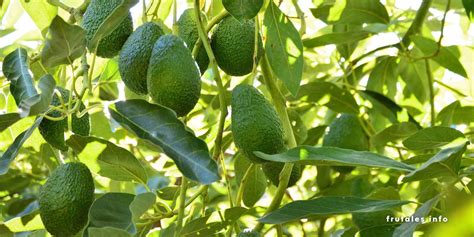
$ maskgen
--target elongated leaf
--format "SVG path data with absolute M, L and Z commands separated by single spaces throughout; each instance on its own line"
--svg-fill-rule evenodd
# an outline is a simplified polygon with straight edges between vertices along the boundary
M 354 197 L 339 197 L 321 197 L 316 199 L 310 200 L 296 201 L 288 204 L 279 209 L 268 214 L 259 219 L 260 222 L 268 224 L 280 224 L 284 223 L 309 217 L 313 215 L 335 215 L 351 213 L 369 213 L 379 211 L 388 210 L 410 203 L 409 201 L 393 200 L 377 200 Z
M 473 17 L 474 13 L 474 0 L 462 0 L 467 16 L 471 19 Z
M 337 112 L 344 113 L 359 114 L 359 106 L 350 92 L 344 89 L 340 88 L 334 84 L 329 82 L 312 82 L 302 86 L 300 91 L 298 94 L 298 98 L 324 105 Z
M 342 166 L 346 165 L 371 167 L 380 168 L 388 168 L 403 171 L 412 171 L 416 168 L 413 167 L 378 154 L 364 151 L 357 151 L 333 147 L 321 147 L 302 146 L 292 149 L 280 154 L 270 155 L 259 152 L 255 152 L 256 155 L 261 158 L 269 161 L 282 162 L 296 162 L 309 165 L 331 165 Z
M 362 31 L 356 31 L 354 32 L 342 32 L 326 34 L 321 36 L 316 37 L 307 39 L 303 39 L 303 45 L 306 47 L 311 48 L 323 46 L 333 44 L 337 44 L 335 45 L 342 44 L 353 43 L 364 39 L 369 37 L 370 36 L 370 32 Z
M 403 181 L 406 182 L 421 180 L 444 177 L 457 177 L 460 167 L 462 155 L 466 151 L 467 143 L 465 144 L 449 148 L 442 150 L 418 168 L 406 176 L 404 177 Z
M 0 115 L 0 132 L 4 131 L 6 129 L 21 119 L 21 116 L 17 113 L 10 113 L 8 114 L 4 114 Z
M 133 154 L 127 150 L 116 145 L 106 140 L 95 137 L 84 137 L 77 135 L 72 135 L 67 141 L 67 145 L 71 147 L 76 153 L 87 152 L 86 154 L 93 154 L 98 158 L 95 160 L 83 160 L 83 162 L 87 163 L 92 170 L 100 175 L 114 180 L 123 181 L 135 181 L 144 184 L 147 182 L 147 178 L 145 170 L 141 164 Z M 87 144 L 96 143 L 104 144 L 106 147 L 101 152 L 97 150 L 92 152 L 86 150 Z
M 463 133 L 455 129 L 447 127 L 432 127 L 421 130 L 407 138 L 407 139 L 403 141 L 404 146 L 412 150 L 416 150 L 431 149 L 440 147 L 448 144 L 458 138 L 464 137 Z
M 378 0 L 348 0 L 339 20 L 336 22 L 339 24 L 355 24 L 374 23 L 378 23 L 389 24 L 389 16 L 387 11 L 384 5 Z
M 396 95 L 396 87 L 398 74 L 397 61 L 396 63 L 397 57 L 384 56 L 377 59 L 377 64 L 371 73 L 367 85 L 367 90 L 374 91 L 385 95 L 385 90 L 388 94 L 386 95 L 391 98 Z
M 278 7 L 271 1 L 264 15 L 264 24 L 266 28 L 266 37 L 265 50 L 271 67 L 275 74 L 285 85 L 295 97 L 298 92 L 302 78 L 303 64 L 303 45 L 300 36 L 298 32 L 286 15 L 284 15 Z
M 463 66 L 460 62 L 458 58 L 447 48 L 441 46 L 438 52 L 438 43 L 430 39 L 418 35 L 411 37 L 416 46 L 423 52 L 425 56 L 429 56 L 436 55 L 432 59 L 442 66 L 449 70 L 466 78 L 467 78 L 467 73 Z
M 426 72 L 426 68 L 425 64 L 423 60 L 419 60 L 411 63 L 408 59 L 402 57 L 399 64 L 399 70 L 401 77 L 405 82 L 407 86 L 406 89 L 416 97 L 421 103 L 427 101 L 429 88 L 428 87 L 428 80 Z
M 89 224 L 88 228 L 95 227 L 99 228 L 106 227 L 111 227 L 123 230 L 133 234 L 136 230 L 134 225 L 132 221 L 132 213 L 129 208 L 130 204 L 134 201 L 136 195 L 125 193 L 107 193 L 95 200 L 90 209 L 89 214 Z
M 28 56 L 27 51 L 23 48 L 19 48 L 14 51 L 5 57 L 2 70 L 7 79 L 11 82 L 10 87 L 10 91 L 14 98 L 17 105 L 19 106 L 23 100 L 27 99 L 36 95 L 38 95 L 32 78 L 29 73 L 28 62 Z
M 267 185 L 267 179 L 260 166 L 256 165 L 254 165 L 248 177 L 248 179 L 243 188 L 243 198 L 242 200 L 244 204 L 248 207 L 253 207 L 258 200 L 264 195 Z
M 86 44 L 85 35 L 85 31 L 80 27 L 76 25 L 71 25 L 67 23 L 60 17 L 56 15 L 49 28 L 49 33 L 44 47 L 42 51 L 41 58 L 43 65 L 47 67 L 54 67 L 63 64 L 69 64 L 82 55 L 85 49 Z
M 402 111 L 404 109 L 398 105 L 390 99 L 386 97 L 382 94 L 372 91 L 368 90 L 363 90 L 365 91 L 359 91 L 362 97 L 363 97 L 371 102 L 375 110 L 380 112 L 383 116 L 387 118 L 394 123 L 398 121 L 398 113 Z
M 413 236 L 414 232 L 415 232 L 416 228 L 420 223 L 421 222 L 406 222 L 402 224 L 396 228 L 393 234 L 393 237 L 400 237 Z M 413 217 L 422 219 L 426 217 L 430 212 L 433 206 L 437 205 L 436 204 L 439 200 L 440 196 L 439 195 L 435 197 L 426 202 L 420 207 L 419 207 L 413 215 Z
M 171 110 L 163 106 L 151 104 L 142 100 L 128 100 L 130 101 L 118 102 L 114 105 L 116 110 L 111 110 L 112 117 L 123 126 L 136 133 L 138 137 L 145 139 L 161 147 L 166 155 L 172 159 L 180 170 L 187 178 L 206 184 L 219 180 L 217 165 L 211 158 L 206 143 L 196 137 L 186 129 L 183 123 L 177 119 L 176 114 Z
M 263 6 L 263 0 L 223 0 L 222 3 L 227 11 L 233 16 L 238 19 L 251 19 L 255 17 Z
M 89 50 L 93 51 L 97 46 L 100 40 L 104 37 L 108 35 L 116 29 L 119 25 L 130 13 L 130 8 L 137 4 L 139 0 L 122 0 L 122 3 L 114 9 L 114 10 L 102 23 L 97 30 L 92 38 L 88 43 Z
M 27 139 L 31 136 L 34 131 L 39 125 L 43 119 L 43 117 L 38 117 L 35 121 L 33 125 L 25 131 L 16 137 L 13 143 L 5 152 L 0 159 L 0 175 L 2 175 L 8 172 L 9 166 L 19 153 L 20 149 Z
M 41 31 L 45 30 L 50 24 L 54 17 L 57 15 L 58 9 L 57 7 L 50 4 L 44 0 L 20 0 L 21 4 L 30 17 L 31 17 L 38 28 Z
M 156 200 L 156 195 L 150 192 L 146 193 L 138 194 L 131 203 L 130 206 L 130 210 L 132 214 L 132 218 L 134 222 L 138 222 L 141 216 L 150 208 L 155 204 Z
M 45 112 L 48 109 L 52 99 L 55 87 L 56 87 L 56 82 L 53 77 L 49 74 L 45 74 L 45 75 L 41 77 L 38 84 L 38 87 L 42 93 L 21 101 L 19 107 L 21 110 L 20 115 L 23 117 L 35 115 Z
M 232 226 L 240 217 L 248 212 L 248 209 L 241 207 L 235 207 L 224 210 L 223 220 L 218 222 L 208 222 L 212 214 L 218 214 L 216 212 L 223 213 L 219 210 L 211 214 L 191 221 L 186 224 L 180 232 L 180 236 L 186 237 L 195 236 L 214 236 L 228 226 Z
M 410 122 L 403 122 L 401 123 L 393 124 L 393 125 L 381 131 L 371 138 L 372 143 L 376 146 L 384 146 L 386 143 L 391 142 L 395 142 L 399 140 L 404 139 L 417 132 L 418 128 L 416 125 Z
M 461 107 L 461 105 L 459 101 L 455 101 L 442 109 L 438 114 L 436 118 L 437 123 L 438 122 L 441 122 L 441 126 L 450 126 L 453 124 L 454 116 L 456 112 L 457 109 Z

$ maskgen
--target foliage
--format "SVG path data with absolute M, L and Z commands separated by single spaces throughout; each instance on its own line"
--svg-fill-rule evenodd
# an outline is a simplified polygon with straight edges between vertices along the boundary
M 473 236 L 474 184 L 473 139 L 474 109 L 471 79 L 474 75 L 473 0 L 431 0 L 413 1 L 391 0 L 292 0 L 274 1 L 252 0 L 141 0 L 0 0 L 0 236 L 49 236 L 53 234 L 83 236 L 286 236 Z M 84 121 L 83 132 L 79 131 L 78 120 Z

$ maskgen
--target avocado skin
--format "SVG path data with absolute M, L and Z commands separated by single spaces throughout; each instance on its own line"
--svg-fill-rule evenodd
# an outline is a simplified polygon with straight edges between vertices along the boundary
M 267 162 L 262 165 L 262 168 L 266 176 L 275 186 L 279 186 L 279 176 L 284 167 L 284 163 L 276 162 Z M 301 178 L 302 174 L 302 169 L 301 165 L 296 164 L 293 166 L 287 188 L 295 185 L 297 181 Z
M 148 67 L 154 44 L 164 33 L 160 26 L 151 22 L 147 22 L 140 26 L 132 33 L 123 46 L 119 58 L 119 72 L 124 83 L 130 90 L 139 95 L 143 95 L 148 93 L 146 80 Z
M 335 120 L 330 124 L 328 133 L 324 136 L 323 141 L 323 146 L 340 147 L 338 148 L 350 149 L 360 151 L 365 151 L 369 150 L 369 140 L 363 129 L 357 116 L 349 114 L 343 114 Z M 352 171 L 355 167 L 349 166 L 333 166 L 332 168 L 337 171 L 341 173 L 348 173 Z
M 190 112 L 196 104 L 200 96 L 201 85 L 199 69 L 190 52 L 182 39 L 174 35 L 164 35 L 158 39 L 154 46 L 150 60 L 147 75 L 147 86 L 149 94 L 153 101 L 169 108 L 175 111 L 178 117 L 184 116 Z
M 67 130 L 68 126 L 67 118 L 60 121 L 55 121 L 44 118 L 40 124 L 38 128 L 40 133 L 45 140 L 48 143 L 55 148 L 63 151 L 67 151 L 67 147 L 65 142 L 64 135 L 65 130 Z M 90 132 L 90 120 L 88 112 L 87 113 L 80 118 L 79 118 L 74 114 L 72 117 L 72 132 L 76 134 L 84 136 L 88 136 Z M 70 93 L 69 91 L 60 87 L 55 88 L 59 91 L 62 96 L 62 100 L 67 103 Z M 61 103 L 56 93 L 54 93 L 52 100 L 51 105 L 60 107 Z M 54 111 L 49 113 L 48 112 L 48 116 L 55 117 L 61 117 L 62 113 L 58 111 Z M 81 103 L 79 108 L 82 112 L 86 107 Z
M 232 107 L 231 121 L 232 125 L 232 132 L 235 144 L 253 163 L 262 163 L 266 161 L 254 155 L 253 151 L 260 151 L 267 154 L 275 154 L 286 150 L 284 135 L 282 124 L 274 108 L 258 90 L 252 86 L 241 84 L 234 88 L 231 101 Z
M 191 52 L 193 51 L 196 42 L 199 38 L 199 35 L 197 25 L 195 19 L 194 9 L 187 9 L 181 15 L 176 23 L 177 31 L 178 36 L 182 38 Z M 202 45 L 199 49 L 196 59 L 196 61 L 199 67 L 201 74 L 205 72 L 209 65 L 209 59 L 205 49 Z M 201 19 L 203 19 L 204 24 L 207 25 L 207 21 L 205 15 L 201 13 Z
M 88 218 L 88 211 L 94 200 L 94 182 L 91 174 L 89 170 L 84 164 L 76 162 L 62 164 L 52 173 L 47 181 L 40 190 L 38 199 L 40 215 L 43 223 L 47 230 L 51 234 L 59 237 L 66 236 L 72 236 L 81 230 L 87 224 Z
M 97 31 L 100 26 L 114 10 L 117 7 L 121 4 L 121 0 L 92 0 L 85 12 L 83 18 L 82 26 L 86 33 L 86 39 L 88 43 Z M 130 12 L 127 17 L 118 25 L 116 29 L 106 36 L 101 39 L 97 47 L 96 55 L 105 58 L 111 58 L 116 56 L 119 52 L 127 39 L 133 31 L 133 24 Z M 88 49 L 92 51 L 95 49 Z
M 254 65 L 254 61 L 255 23 L 253 20 L 244 20 L 240 21 L 231 16 L 228 16 L 221 21 L 217 26 L 211 37 L 211 46 L 219 67 L 227 74 L 233 76 L 243 76 L 252 72 Z M 257 63 L 263 52 L 263 48 L 260 35 L 259 34 L 258 41 Z

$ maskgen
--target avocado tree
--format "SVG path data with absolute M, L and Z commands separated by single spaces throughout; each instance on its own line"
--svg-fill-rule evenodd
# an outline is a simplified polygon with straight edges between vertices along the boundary
M 474 13 L 474 0 L 283 0 L 279 1 L 247 0 L 0 0 L 0 236 L 364 236 L 474 236 L 474 149 L 470 143 L 473 138 L 474 108 L 473 84 L 469 79 L 474 77 L 474 25 L 470 21 Z

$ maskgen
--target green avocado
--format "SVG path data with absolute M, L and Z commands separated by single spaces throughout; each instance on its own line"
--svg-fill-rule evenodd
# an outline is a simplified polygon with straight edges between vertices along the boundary
M 329 126 L 329 130 L 323 139 L 323 146 L 340 147 L 338 148 L 350 149 L 360 151 L 365 151 L 369 150 L 369 139 L 363 129 L 357 116 L 349 114 L 342 114 L 341 116 L 332 122 Z M 355 168 L 351 166 L 335 166 L 332 168 L 341 173 L 349 173 Z
M 64 133 L 68 128 L 67 118 L 59 121 L 55 121 L 44 118 L 39 126 L 39 131 L 43 138 L 52 146 L 57 149 L 64 151 L 68 149 L 65 142 Z M 89 114 L 87 113 L 80 118 L 75 115 L 76 114 L 72 115 L 72 132 L 76 134 L 84 136 L 88 136 L 90 132 L 90 121 Z M 65 103 L 69 100 L 70 92 L 64 88 L 58 87 L 56 89 L 61 93 L 63 102 Z M 51 105 L 56 106 L 60 106 L 61 102 L 58 96 L 54 93 L 52 100 Z M 57 111 L 49 112 L 47 116 L 56 117 L 60 117 L 62 116 L 61 112 Z M 86 108 L 81 102 L 79 109 L 82 111 Z
M 274 162 L 267 162 L 262 165 L 262 168 L 266 176 L 275 186 L 279 186 L 279 176 L 284 166 L 284 163 Z M 291 173 L 288 185 L 288 187 L 295 185 L 297 181 L 301 178 L 302 174 L 302 168 L 304 168 L 300 165 L 296 164 L 297 165 L 294 165 Z
M 38 199 L 40 216 L 45 227 L 52 235 L 60 237 L 72 236 L 81 230 L 87 223 L 89 209 L 93 202 L 94 198 L 94 182 L 91 174 L 88 168 L 82 163 L 73 162 L 64 164 L 60 166 L 52 173 L 47 181 L 40 190 Z
M 164 33 L 160 26 L 151 22 L 147 22 L 136 29 L 130 36 L 125 43 L 120 53 L 119 60 L 119 71 L 124 84 L 132 91 L 137 94 L 143 95 L 148 93 L 147 88 L 146 74 L 147 74 L 149 59 L 150 59 L 154 44 Z
M 228 16 L 221 21 L 217 26 L 211 37 L 211 46 L 218 64 L 221 69 L 227 74 L 233 76 L 243 76 L 252 72 L 254 65 L 255 22 L 252 20 L 244 20 L 240 21 L 231 16 Z M 257 62 L 263 52 L 261 37 L 259 35 L 258 40 Z
M 83 18 L 82 26 L 86 33 L 86 40 L 90 41 L 96 33 L 101 25 L 115 9 L 121 4 L 122 0 L 92 0 L 85 12 Z M 103 37 L 100 41 L 97 47 L 96 55 L 105 58 L 111 58 L 117 55 L 125 42 L 129 36 L 133 31 L 133 24 L 131 15 L 129 14 L 110 34 Z M 88 49 L 92 51 L 95 49 Z
M 232 127 L 232 132 L 235 144 L 252 162 L 261 163 L 266 161 L 254 155 L 253 152 L 258 151 L 268 154 L 274 154 L 282 152 L 286 149 L 282 124 L 274 108 L 258 90 L 252 86 L 241 84 L 234 88 L 231 101 L 232 109 L 231 119 Z
M 195 19 L 194 9 L 187 9 L 181 15 L 176 23 L 176 27 L 178 36 L 181 37 L 188 47 L 191 52 L 193 51 L 196 42 L 199 38 L 198 30 L 197 25 Z M 199 49 L 198 54 L 196 58 L 197 63 L 202 74 L 205 72 L 209 65 L 209 59 L 207 55 L 206 51 L 202 45 Z M 203 20 L 204 25 L 207 25 L 207 21 L 205 16 L 203 13 L 201 17 Z
M 201 87 L 200 73 L 196 63 L 187 47 L 182 39 L 174 35 L 164 35 L 158 39 L 154 46 L 148 67 L 147 78 L 147 86 L 149 94 L 153 101 L 169 108 L 175 111 L 178 117 L 186 116 L 194 107 L 199 100 Z

